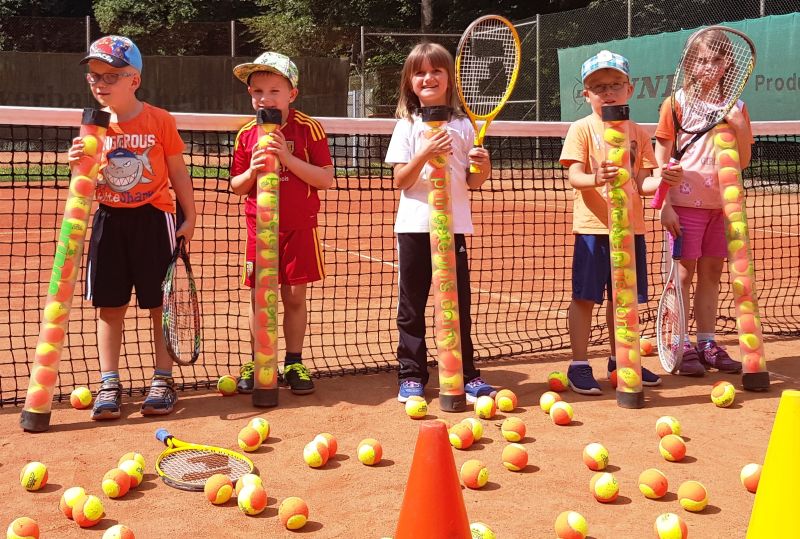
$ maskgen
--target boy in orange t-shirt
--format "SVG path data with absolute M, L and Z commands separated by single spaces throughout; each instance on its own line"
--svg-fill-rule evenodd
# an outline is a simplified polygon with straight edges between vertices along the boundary
M 92 43 L 88 54 L 80 63 L 88 65 L 87 80 L 94 97 L 112 116 L 107 132 L 96 196 L 100 205 L 94 215 L 87 265 L 86 296 L 98 310 L 98 346 L 101 374 L 101 386 L 97 394 L 91 415 L 92 420 L 120 418 L 122 387 L 119 374 L 120 349 L 125 315 L 135 287 L 139 308 L 149 310 L 153 326 L 155 369 L 148 394 L 141 407 L 142 415 L 163 415 L 172 412 L 177 399 L 172 373 L 172 361 L 167 351 L 162 332 L 162 284 L 176 244 L 176 237 L 183 236 L 188 242 L 193 234 L 196 216 L 191 181 L 183 159 L 184 145 L 171 115 L 166 111 L 140 101 L 134 93 L 141 85 L 142 58 L 139 50 L 130 39 L 119 36 L 105 36 Z M 69 152 L 70 166 L 74 165 L 84 153 L 82 138 L 75 138 Z M 169 190 L 171 183 L 186 220 L 176 229 L 175 208 Z

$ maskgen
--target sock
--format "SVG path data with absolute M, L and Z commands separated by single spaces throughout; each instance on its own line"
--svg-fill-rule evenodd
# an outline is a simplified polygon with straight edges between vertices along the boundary
M 700 346 L 710 341 L 714 341 L 715 339 L 715 334 L 713 333 L 697 333 L 697 338 L 698 346 Z
M 156 378 L 171 378 L 172 376 L 172 370 L 155 369 L 153 377 Z
M 616 363 L 616 356 L 614 355 L 610 355 L 609 357 L 609 361 Z
M 284 367 L 289 365 L 302 363 L 302 356 L 301 352 L 286 352 L 284 363 Z
M 116 370 L 112 371 L 105 371 L 101 372 L 101 383 L 109 380 L 116 379 L 118 382 L 120 378 L 119 373 L 117 370 Z
M 583 359 L 581 360 L 573 360 L 570 364 L 570 366 L 575 365 L 587 365 L 588 367 L 589 363 L 588 360 Z

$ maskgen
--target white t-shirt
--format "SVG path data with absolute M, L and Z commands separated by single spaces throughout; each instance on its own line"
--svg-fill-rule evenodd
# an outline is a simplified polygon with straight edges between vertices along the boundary
M 467 118 L 455 118 L 445 126 L 453 141 L 453 152 L 448 157 L 453 219 L 453 232 L 460 234 L 472 234 L 474 230 L 471 217 L 468 189 L 466 181 L 469 164 L 467 155 L 472 147 L 474 136 L 474 129 Z M 395 228 L 395 233 L 429 233 L 429 214 L 428 195 L 430 191 L 429 174 L 432 167 L 426 163 L 418 181 L 401 192 Z M 419 147 L 424 131 L 428 129 L 419 116 L 415 116 L 413 123 L 403 118 L 397 122 L 392 135 L 385 160 L 390 165 L 409 163 Z

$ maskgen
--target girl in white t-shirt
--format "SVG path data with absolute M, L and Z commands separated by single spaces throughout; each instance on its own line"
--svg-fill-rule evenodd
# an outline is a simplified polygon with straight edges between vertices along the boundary
M 412 396 L 424 396 L 424 386 L 428 382 L 425 309 L 432 281 L 428 195 L 430 188 L 423 173 L 429 160 L 438 155 L 447 154 L 450 175 L 462 353 L 466 398 L 469 403 L 484 395 L 495 396 L 495 389 L 480 378 L 480 373 L 473 365 L 474 353 L 471 337 L 470 290 L 467 250 L 464 235 L 473 232 L 467 189 L 478 189 L 488 178 L 491 172 L 491 164 L 488 152 L 485 148 L 473 148 L 474 128 L 461 110 L 454 86 L 454 61 L 450 53 L 441 45 L 430 43 L 416 45 L 405 61 L 401 77 L 400 97 L 396 111 L 397 122 L 390 142 L 385 161 L 394 166 L 395 185 L 401 192 L 395 229 L 397 240 L 399 264 L 399 296 L 397 318 L 399 341 L 397 352 L 400 368 L 398 401 L 405 402 Z M 453 113 L 445 129 L 429 138 L 422 136 L 426 128 L 420 117 L 420 107 L 449 106 Z M 470 164 L 477 165 L 481 172 L 468 174 Z

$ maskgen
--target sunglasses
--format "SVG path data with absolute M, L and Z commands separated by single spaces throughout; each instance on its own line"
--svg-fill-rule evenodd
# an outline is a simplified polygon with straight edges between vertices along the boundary
M 108 85 L 113 85 L 117 83 L 121 77 L 131 77 L 134 75 L 131 73 L 114 73 L 116 72 L 103 73 L 87 72 L 86 75 L 86 80 L 91 84 L 96 84 L 101 81 Z

